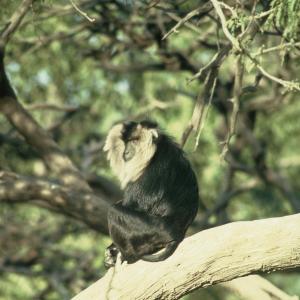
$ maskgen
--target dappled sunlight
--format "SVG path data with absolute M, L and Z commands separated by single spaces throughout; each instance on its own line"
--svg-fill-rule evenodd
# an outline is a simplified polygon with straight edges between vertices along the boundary
M 115 299 L 170 299 L 237 300 L 296 299 L 300 292 L 299 257 L 299 221 L 294 221 L 300 211 L 299 153 L 300 145 L 300 87 L 299 83 L 300 27 L 300 0 L 241 1 L 147 0 L 142 1 L 110 0 L 21 0 L 17 1 L 1 0 L 0 19 L 0 300 L 55 300 L 70 299 L 78 294 L 80 300 L 98 300 L 109 296 Z M 113 205 L 140 214 L 144 206 L 144 220 L 149 226 L 132 225 L 126 216 L 120 219 L 120 233 L 127 231 L 129 241 L 134 238 L 136 232 L 149 236 L 149 232 L 154 232 L 153 239 L 142 241 L 149 250 L 163 231 L 156 222 L 160 206 L 166 211 L 165 220 L 173 227 L 186 232 L 179 219 L 190 212 L 184 197 L 182 192 L 175 192 L 178 187 L 189 187 L 189 177 L 165 164 L 166 156 L 148 179 L 131 194 L 125 188 L 143 177 L 145 169 L 155 161 L 158 139 L 162 133 L 169 134 L 184 152 L 195 173 L 199 189 L 199 207 L 195 220 L 189 226 L 188 236 L 168 258 L 159 262 L 121 263 L 106 273 L 105 248 L 114 249 L 110 253 L 111 265 L 124 245 L 111 244 L 108 213 Z M 159 123 L 159 129 L 132 136 L 125 144 L 123 127 L 118 127 L 118 142 L 106 138 L 111 128 L 120 122 L 151 120 Z M 168 194 L 177 205 L 175 210 L 180 212 L 179 217 L 171 219 L 165 200 Z M 240 278 L 211 288 L 213 284 L 253 273 L 261 275 Z M 79 293 L 86 287 L 92 297 L 84 297 Z M 171 245 L 176 239 L 172 231 L 168 240 Z M 160 243 L 155 250 L 163 252 L 164 248 Z M 133 247 L 131 254 L 136 255 L 139 247 Z M 176 177 L 181 178 L 175 185 L 170 184 Z M 158 255 L 153 249 L 149 256 Z M 276 271 L 271 277 L 265 273 Z M 165 147 L 161 152 L 168 156 Z

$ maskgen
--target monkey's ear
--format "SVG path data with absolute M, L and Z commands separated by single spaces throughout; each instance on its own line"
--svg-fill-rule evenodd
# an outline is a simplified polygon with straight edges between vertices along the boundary
M 151 129 L 150 131 L 152 135 L 152 141 L 155 143 L 157 140 L 159 135 L 157 130 L 155 129 Z

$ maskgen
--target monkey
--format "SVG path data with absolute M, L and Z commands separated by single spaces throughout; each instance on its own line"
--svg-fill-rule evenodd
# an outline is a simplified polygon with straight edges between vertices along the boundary
M 109 268 L 115 265 L 118 252 L 122 260 L 131 263 L 141 260 L 152 262 L 156 262 L 164 260 L 173 254 L 180 242 L 184 239 L 185 233 L 197 214 L 199 198 L 197 179 L 193 170 L 182 149 L 166 134 L 153 121 L 145 120 L 140 122 L 130 121 L 114 125 L 108 133 L 103 150 L 107 152 L 107 158 L 113 171 L 120 181 L 124 194 L 123 199 L 110 207 L 107 216 L 109 233 L 113 243 L 105 250 L 105 266 Z

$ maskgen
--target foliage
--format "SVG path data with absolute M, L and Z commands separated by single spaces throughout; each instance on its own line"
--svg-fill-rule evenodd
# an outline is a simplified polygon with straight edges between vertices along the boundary
M 298 40 L 300 35 L 300 0 L 286 0 L 288 1 L 273 0 L 271 4 L 272 12 L 269 17 L 270 21 L 277 28 L 282 31 L 284 37 L 290 40 Z
M 195 16 L 166 39 L 161 38 L 182 18 L 199 5 L 198 1 L 159 1 L 152 7 L 153 1 L 75 1 L 81 10 L 97 20 L 91 23 L 67 1 L 36 1 L 8 45 L 6 51 L 6 69 L 20 101 L 85 175 L 105 176 L 110 182 L 117 183 L 109 168 L 102 150 L 103 140 L 110 127 L 116 122 L 132 118 L 152 118 L 179 141 L 191 118 L 198 95 L 203 95 L 205 77 L 199 77 L 191 82 L 187 80 L 209 63 L 216 53 L 228 44 L 215 11 Z M 253 84 L 260 73 L 256 64 L 248 56 L 245 60 L 243 87 L 253 86 L 240 96 L 240 108 L 236 131 L 229 144 L 229 161 L 237 164 L 236 170 L 220 157 L 228 131 L 228 124 L 231 117 L 235 72 L 236 53 L 231 50 L 221 62 L 211 106 L 201 134 L 199 147 L 195 150 L 196 131 L 191 134 L 185 148 L 199 179 L 201 195 L 201 210 L 191 231 L 203 229 L 199 224 L 204 219 L 206 228 L 237 220 L 246 220 L 284 215 L 296 212 L 300 205 L 300 161 L 299 90 L 289 91 L 279 83 L 263 76 L 255 88 Z M 24 204 L 12 204 L 0 203 L 0 233 L 7 239 L 0 238 L 0 299 L 68 299 L 105 273 L 102 263 L 104 247 L 110 242 L 106 236 L 69 217 L 67 212 L 57 212 L 44 204 L 44 208 L 36 208 L 34 200 Z M 300 0 L 272 0 L 269 7 L 262 6 L 265 1 L 260 1 L 255 11 L 257 15 L 270 10 L 266 20 L 247 48 L 260 65 L 276 77 L 291 81 L 297 79 L 300 73 L 299 54 Z M 4 116 L 0 114 L 0 169 L 38 178 L 56 178 L 39 156 L 39 152 L 31 147 Z M 236 37 L 250 25 L 254 0 L 239 6 L 228 1 L 228 5 L 238 13 L 235 17 L 228 9 L 223 8 L 230 33 Z M 269 278 L 291 294 L 300 293 L 300 274 L 282 274 Z M 234 297 L 221 287 L 196 292 L 187 299 L 227 299 Z M 3 29 L 22 1 L 3 1 L 0 13 L 0 25 Z M 219 209 L 210 214 L 225 194 L 236 190 L 243 190 L 235 194 Z M 45 105 L 52 105 L 58 109 L 50 109 Z M 98 186 L 98 193 L 104 193 Z

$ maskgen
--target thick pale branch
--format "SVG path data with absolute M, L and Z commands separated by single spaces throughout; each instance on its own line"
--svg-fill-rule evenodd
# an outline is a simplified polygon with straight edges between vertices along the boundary
M 110 269 L 104 277 L 76 296 L 72 300 L 115 299 L 177 299 L 197 288 L 205 287 L 257 272 L 268 272 L 300 267 L 300 214 L 283 217 L 244 222 L 236 222 L 204 231 L 185 239 L 173 255 L 165 261 L 154 263 L 149 263 L 141 261 L 131 265 L 123 265 Z

